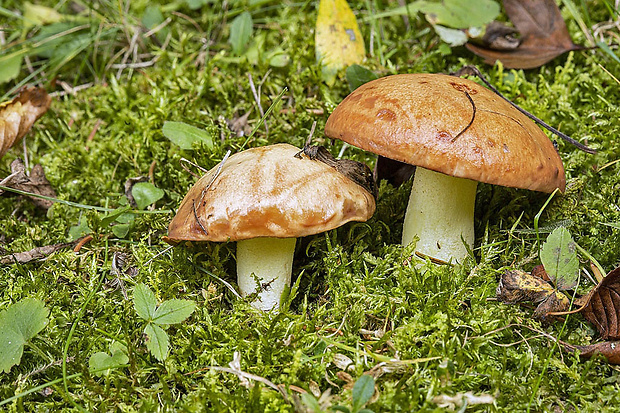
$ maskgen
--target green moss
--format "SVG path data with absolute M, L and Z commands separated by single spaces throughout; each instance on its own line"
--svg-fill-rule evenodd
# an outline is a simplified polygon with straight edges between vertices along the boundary
M 597 341 L 596 331 L 576 314 L 546 326 L 532 320 L 530 308 L 504 305 L 494 300 L 498 277 L 507 266 L 519 265 L 528 270 L 538 263 L 534 220 L 549 195 L 481 184 L 477 201 L 475 259 L 459 267 L 416 266 L 398 244 L 410 183 L 398 188 L 382 183 L 375 216 L 366 223 L 352 223 L 333 231 L 299 240 L 294 263 L 294 275 L 300 286 L 287 311 L 278 315 L 262 314 L 234 295 L 221 281 L 235 282 L 234 243 L 180 246 L 168 251 L 161 240 L 172 214 L 139 215 L 125 240 L 115 238 L 99 213 L 57 204 L 46 214 L 19 198 L 0 198 L 0 247 L 10 253 L 65 241 L 82 215 L 97 236 L 77 254 L 65 249 L 41 261 L 0 267 L 0 308 L 26 297 L 40 297 L 51 310 L 50 323 L 33 341 L 35 347 L 27 347 L 21 364 L 0 377 L 0 400 L 62 377 L 63 346 L 68 345 L 67 375 L 79 374 L 67 381 L 68 394 L 61 382 L 50 386 L 52 392 L 35 392 L 8 404 L 9 411 L 78 410 L 74 404 L 98 411 L 295 411 L 282 395 L 260 382 L 246 389 L 234 374 L 212 370 L 209 366 L 227 367 L 239 351 L 242 370 L 280 384 L 308 390 L 311 382 L 332 393 L 332 402 L 346 404 L 352 397 L 334 360 L 342 354 L 353 360 L 353 379 L 390 357 L 411 362 L 386 372 L 377 379 L 378 396 L 368 407 L 376 411 L 437 411 L 432 397 L 469 391 L 494 395 L 496 404 L 474 409 L 494 411 L 614 410 L 619 401 L 619 373 L 599 359 L 584 361 L 564 353 L 538 330 L 578 345 Z M 349 91 L 344 77 L 331 88 L 321 84 L 312 41 L 316 3 L 260 2 L 251 7 L 257 35 L 264 36 L 264 51 L 280 46 L 290 57 L 290 64 L 278 68 L 232 56 L 227 40 L 230 19 L 252 2 L 229 2 L 227 10 L 212 2 L 195 11 L 179 1 L 163 7 L 171 38 L 165 49 L 152 40 L 144 40 L 139 53 L 150 53 L 144 60 L 157 59 L 152 67 L 122 70 L 104 68 L 127 43 L 124 31 L 59 69 L 59 80 L 80 84 L 94 81 L 94 86 L 55 99 L 51 110 L 38 122 L 26 140 L 30 164 L 41 163 L 59 198 L 84 204 L 114 208 L 122 205 L 126 179 L 151 174 L 154 184 L 166 192 L 154 208 L 174 210 L 195 180 L 179 163 L 182 157 L 206 169 L 218 164 L 228 149 L 236 152 L 248 138 L 231 133 L 225 122 L 249 112 L 248 126 L 255 127 L 261 116 L 251 91 L 248 73 L 260 88 L 262 109 L 275 105 L 271 115 L 245 148 L 285 141 L 302 147 L 315 120 L 315 140 L 337 154 L 342 146 L 321 136 L 327 116 Z M 544 230 L 561 222 L 568 226 L 574 239 L 608 270 L 619 264 L 620 230 L 603 224 L 620 222 L 618 163 L 600 168 L 620 155 L 620 86 L 599 65 L 618 76 L 620 65 L 597 50 L 574 51 L 536 70 L 524 71 L 485 66 L 461 47 L 445 56 L 424 19 L 412 16 L 409 31 L 400 17 L 383 19 L 381 46 L 376 42 L 364 65 L 380 75 L 413 72 L 452 72 L 464 64 L 478 64 L 502 93 L 560 130 L 598 149 L 598 155 L 588 155 L 559 140 L 568 181 L 566 194 L 557 194 L 541 214 L 539 226 Z M 183 298 L 196 301 L 199 307 L 187 322 L 169 327 L 171 354 L 164 364 L 157 362 L 145 349 L 141 323 L 132 307 L 131 288 L 136 282 L 146 282 L 160 300 Z M 180 150 L 161 132 L 164 121 L 182 121 L 207 130 L 214 137 L 215 149 Z M 127 343 L 130 366 L 114 370 L 107 379 L 88 375 L 88 358 L 97 351 L 107 351 L 111 339 Z M 130 299 L 113 283 L 112 256 L 122 253 L 128 258 L 121 276 Z M 150 2 L 131 2 L 125 25 L 129 34 Z M 108 24 L 121 23 L 115 3 L 100 2 L 99 9 Z M 588 14 L 594 23 L 609 18 L 604 4 L 589 5 Z M 374 165 L 374 156 L 349 146 L 344 156 Z M 1 176 L 8 175 L 10 162 L 22 152 L 16 147 L 0 163 Z M 572 17 L 565 14 L 575 42 L 586 41 Z M 3 16 L 0 24 L 17 33 L 20 20 Z M 360 18 L 367 15 L 369 2 L 350 2 Z M 20 10 L 20 2 L 7 2 L 5 9 Z M 370 39 L 370 25 L 360 25 L 365 39 Z M 273 101 L 286 86 L 284 99 Z M 387 59 L 382 66 L 378 46 Z M 69 13 L 67 4 L 61 3 L 61 12 Z M 5 94 L 14 83 L 1 86 Z M 298 390 L 288 390 L 291 401 Z

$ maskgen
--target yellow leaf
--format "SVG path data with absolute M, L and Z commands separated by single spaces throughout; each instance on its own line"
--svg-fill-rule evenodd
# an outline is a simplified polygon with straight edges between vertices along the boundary
M 42 25 L 54 23 L 61 21 L 64 17 L 54 9 L 44 6 L 33 4 L 29 2 L 24 2 L 24 19 L 23 24 L 26 31 L 32 27 Z
M 16 143 L 27 133 L 37 119 L 47 111 L 51 102 L 51 98 L 42 88 L 29 88 L 24 90 L 14 99 L 8 102 L 0 103 L 0 158 Z
M 320 0 L 315 35 L 315 42 L 317 61 L 322 62 L 322 78 L 329 86 L 334 83 L 338 71 L 354 64 L 361 63 L 365 56 L 365 46 L 355 16 L 345 0 Z

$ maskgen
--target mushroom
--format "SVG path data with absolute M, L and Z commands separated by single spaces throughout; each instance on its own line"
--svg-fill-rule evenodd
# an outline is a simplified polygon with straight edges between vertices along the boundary
M 319 233 L 336 228 L 350 221 L 367 221 L 375 211 L 374 183 L 370 169 L 365 165 L 349 160 L 337 161 L 323 148 L 314 147 L 301 150 L 289 144 L 278 144 L 250 149 L 234 154 L 204 175 L 187 193 L 169 227 L 167 241 L 173 243 L 185 240 L 194 241 L 237 241 L 237 275 L 239 288 L 243 296 L 258 293 L 257 300 L 252 303 L 257 309 L 270 310 L 279 305 L 281 294 L 290 283 L 296 238 Z M 369 181 L 368 190 L 360 184 Z M 342 172 L 343 165 L 347 173 Z
M 326 121 L 325 134 L 363 149 L 394 160 L 417 166 L 403 227 L 402 244 L 409 245 L 417 235 L 416 252 L 437 260 L 462 262 L 467 255 L 466 244 L 472 247 L 474 240 L 473 217 L 477 182 L 481 182 L 545 192 L 565 189 L 565 176 L 562 162 L 553 144 L 534 123 L 510 104 L 489 90 L 470 80 L 439 74 L 404 74 L 384 77 L 362 85 L 341 102 Z

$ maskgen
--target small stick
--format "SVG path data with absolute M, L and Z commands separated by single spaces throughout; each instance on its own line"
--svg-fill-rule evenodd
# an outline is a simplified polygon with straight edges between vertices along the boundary
M 452 142 L 454 142 L 464 133 L 470 128 L 473 123 L 475 119 L 476 113 L 476 106 L 473 100 L 469 94 L 465 89 L 464 92 L 466 96 L 470 102 L 473 110 L 472 117 L 468 125 L 461 131 L 452 139 Z
M 251 90 L 258 107 L 261 117 L 265 116 L 264 115 L 264 111 L 260 102 L 260 97 L 254 84 L 252 76 L 249 72 L 248 77 Z M 269 134 L 269 130 L 268 125 L 266 119 L 264 123 L 266 133 L 267 135 Z
M 86 236 L 85 236 L 78 241 L 73 250 L 75 253 L 79 253 L 81 249 L 86 243 L 90 242 L 93 238 L 94 237 L 90 234 Z
M 575 146 L 579 149 L 587 153 L 596 154 L 597 151 L 571 138 L 567 135 L 554 128 L 524 109 L 523 109 L 505 97 L 487 80 L 477 67 L 469 65 L 467 65 L 452 74 L 454 76 L 460 76 L 464 74 L 474 75 L 484 82 L 487 87 L 522 113 L 554 134 Z
M 308 137 L 306 141 L 305 146 L 306 147 L 310 146 L 316 126 L 317 122 L 315 121 L 314 121 L 311 127 L 311 129 Z

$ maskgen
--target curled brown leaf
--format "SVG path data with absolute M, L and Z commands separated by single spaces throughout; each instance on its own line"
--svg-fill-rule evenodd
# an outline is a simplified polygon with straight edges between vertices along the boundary
M 586 297 L 586 303 L 582 310 L 584 317 L 594 325 L 603 339 L 620 340 L 620 325 L 619 321 L 620 315 L 620 266 L 610 272 Z
M 48 109 L 51 102 L 51 98 L 43 88 L 26 88 L 14 100 L 0 104 L 0 157 L 4 156 L 11 147 L 22 139 L 37 119 L 41 117 Z
M 493 64 L 499 60 L 507 68 L 527 69 L 539 67 L 567 51 L 583 49 L 583 47 L 573 43 L 560 11 L 554 0 L 504 0 L 503 4 L 507 15 L 520 34 L 520 43 L 518 47 L 510 50 L 486 48 L 469 43 L 465 46 L 471 51 L 484 59 L 486 64 Z
M 516 303 L 525 301 L 529 301 L 539 304 L 534 312 L 534 317 L 545 320 L 552 313 L 557 313 L 567 311 L 570 307 L 570 301 L 568 297 L 561 292 L 556 290 L 552 285 L 538 276 L 532 275 L 520 270 L 508 270 L 502 276 L 499 282 L 496 293 L 499 300 L 505 303 Z
M 18 158 L 11 163 L 11 174 L 0 181 L 0 185 L 16 189 L 30 193 L 55 198 L 56 194 L 46 177 L 42 166 L 38 164 L 34 166 L 28 175 L 24 164 L 22 160 Z M 28 198 L 37 206 L 45 210 L 49 209 L 52 206 L 53 202 L 45 199 L 33 197 Z M 0 195 L 6 194 L 6 191 L 0 190 Z
M 610 364 L 620 364 L 620 342 L 616 341 L 607 341 L 583 346 L 577 345 L 573 345 L 566 343 L 562 343 L 565 350 L 572 352 L 578 351 L 581 358 L 588 359 L 596 355 L 601 355 L 605 357 Z

